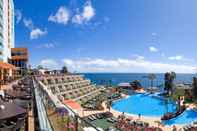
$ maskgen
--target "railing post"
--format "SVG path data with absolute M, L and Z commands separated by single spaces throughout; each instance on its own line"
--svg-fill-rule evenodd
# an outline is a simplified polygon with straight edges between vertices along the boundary
M 78 131 L 78 116 L 75 115 L 74 120 L 75 118 L 75 131 Z

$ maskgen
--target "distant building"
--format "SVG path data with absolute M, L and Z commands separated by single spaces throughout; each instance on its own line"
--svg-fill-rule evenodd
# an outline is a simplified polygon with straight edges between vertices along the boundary
M 125 83 L 127 82 L 123 83 L 119 83 L 118 86 L 119 88 L 126 89 L 132 89 L 132 87 L 130 83 Z
M 26 48 L 12 48 L 11 51 L 11 60 L 10 58 L 9 63 L 15 66 L 19 75 L 22 75 L 27 71 L 28 67 L 28 49 Z

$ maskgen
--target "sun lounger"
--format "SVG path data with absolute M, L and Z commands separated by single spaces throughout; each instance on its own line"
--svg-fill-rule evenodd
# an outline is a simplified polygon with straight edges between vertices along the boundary
M 110 119 L 114 122 L 117 122 L 117 119 L 114 117 L 113 117 Z
M 91 121 L 94 121 L 94 119 L 90 116 L 87 118 Z
M 189 131 L 189 130 L 188 126 L 184 126 L 183 129 L 185 131 Z
M 97 119 L 92 115 L 88 117 L 92 118 L 93 121 Z
M 94 120 L 96 120 L 98 118 L 94 115 L 91 115 Z
M 96 114 L 97 118 L 100 119 L 102 118 L 100 114 Z
M 107 118 L 107 121 L 111 123 L 115 123 L 114 122 L 111 118 Z

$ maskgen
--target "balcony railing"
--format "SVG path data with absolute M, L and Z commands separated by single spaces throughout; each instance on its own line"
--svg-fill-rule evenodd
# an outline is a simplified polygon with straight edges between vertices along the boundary
M 47 89 L 48 87 L 46 86 L 41 82 L 35 79 L 34 81 L 35 91 L 36 97 L 37 108 L 39 108 L 38 112 L 39 120 L 41 131 L 42 129 L 44 130 L 46 129 L 50 131 L 65 131 L 65 129 L 73 129 L 76 131 L 81 131 L 86 127 L 90 127 L 98 131 L 98 129 L 86 121 L 82 118 L 77 115 L 71 108 L 61 103 L 57 96 L 51 93 L 51 91 Z M 59 110 L 60 108 L 61 110 L 61 111 Z M 63 113 L 62 111 L 63 109 Z

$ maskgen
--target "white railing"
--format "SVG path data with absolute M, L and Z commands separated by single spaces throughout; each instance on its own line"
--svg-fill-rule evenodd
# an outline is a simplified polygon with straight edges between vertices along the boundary
M 47 115 L 44 104 L 40 95 L 40 92 L 39 92 L 37 83 L 33 80 L 34 89 L 35 95 L 36 104 L 38 115 L 39 122 L 39 126 L 41 131 L 53 131 L 53 129 L 49 120 L 47 116 Z

